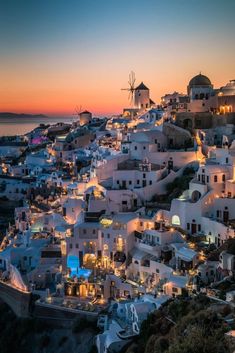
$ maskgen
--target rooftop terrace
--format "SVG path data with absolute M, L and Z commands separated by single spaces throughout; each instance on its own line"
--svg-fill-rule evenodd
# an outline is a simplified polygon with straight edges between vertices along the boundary
M 127 160 L 118 164 L 118 170 L 140 170 L 140 166 L 144 164 L 143 161 L 133 160 Z M 151 171 L 156 171 L 161 169 L 161 166 L 156 164 L 150 163 L 147 164 L 151 165 Z

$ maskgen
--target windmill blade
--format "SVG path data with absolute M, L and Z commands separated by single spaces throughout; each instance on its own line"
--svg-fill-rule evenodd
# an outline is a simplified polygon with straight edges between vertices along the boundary
M 75 111 L 78 116 L 82 111 L 82 105 L 78 106 L 80 107 L 76 106 L 75 109 Z
M 135 83 L 136 80 L 134 71 L 131 71 L 129 75 L 129 79 L 128 82 L 129 88 L 124 88 L 120 89 L 123 90 L 124 92 L 124 90 L 129 92 L 128 97 L 129 102 L 130 100 L 131 105 L 133 105 L 134 99 Z
M 134 85 L 136 80 L 135 75 L 135 74 L 132 70 L 129 76 L 129 81 L 130 89 L 133 90 L 134 90 Z

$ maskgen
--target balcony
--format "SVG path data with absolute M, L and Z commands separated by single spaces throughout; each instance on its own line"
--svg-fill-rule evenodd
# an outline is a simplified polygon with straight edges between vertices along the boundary
M 145 251 L 157 251 L 158 246 L 155 243 L 147 241 L 148 240 L 141 240 L 138 244 L 138 248 Z

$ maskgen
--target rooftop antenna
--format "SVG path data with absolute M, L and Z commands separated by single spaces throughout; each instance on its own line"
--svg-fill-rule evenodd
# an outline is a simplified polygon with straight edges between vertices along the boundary
M 129 75 L 129 81 L 128 79 L 129 88 L 123 88 L 120 90 L 124 90 L 129 92 L 128 98 L 131 104 L 131 107 L 133 107 L 134 99 L 135 84 L 136 78 L 135 79 L 135 74 L 132 70 Z

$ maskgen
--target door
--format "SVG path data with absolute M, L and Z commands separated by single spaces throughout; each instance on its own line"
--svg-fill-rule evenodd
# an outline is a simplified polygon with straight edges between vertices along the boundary
M 223 211 L 223 222 L 227 223 L 229 219 L 229 212 L 227 211 Z
M 196 225 L 197 224 L 193 223 L 191 225 L 191 233 L 194 234 L 196 233 Z

